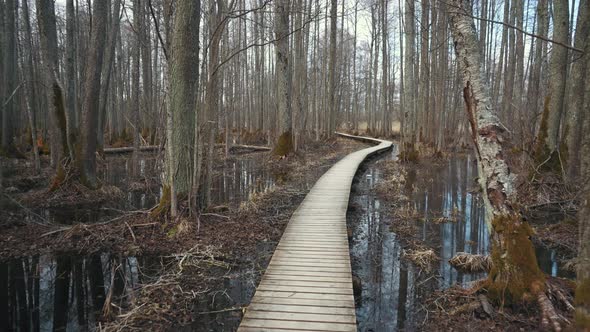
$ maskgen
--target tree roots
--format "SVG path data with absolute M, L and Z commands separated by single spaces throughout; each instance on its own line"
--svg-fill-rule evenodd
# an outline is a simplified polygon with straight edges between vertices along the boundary
M 545 283 L 545 289 L 537 292 L 534 296 L 528 298 L 536 301 L 539 307 L 541 316 L 541 325 L 545 330 L 562 331 L 564 327 L 570 325 L 571 321 L 564 316 L 575 312 L 575 308 L 572 303 L 573 299 L 573 288 L 565 280 L 556 278 L 549 277 Z M 482 307 L 488 316 L 493 317 L 494 313 L 493 307 L 484 294 L 489 282 L 486 278 L 474 282 L 472 287 L 464 291 L 464 294 L 471 295 L 478 293 L 478 300 L 473 301 L 458 307 L 450 312 L 450 315 L 472 312 Z

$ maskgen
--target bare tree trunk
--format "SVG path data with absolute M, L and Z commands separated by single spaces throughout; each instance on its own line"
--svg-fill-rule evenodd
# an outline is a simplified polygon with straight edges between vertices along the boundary
M 98 151 L 102 153 L 104 146 L 104 132 L 106 121 L 106 116 L 108 100 L 108 93 L 111 83 L 112 69 L 115 56 L 115 52 L 120 22 L 120 14 L 121 0 L 115 0 L 113 10 L 109 34 L 108 37 L 106 52 L 101 76 L 103 82 L 100 89 L 100 101 L 97 142 Z
M 405 126 L 408 141 L 412 144 L 416 141 L 415 122 L 416 117 L 415 94 L 414 70 L 415 62 L 415 5 L 413 1 L 405 1 L 405 14 L 404 31 L 405 35 L 404 60 L 404 111 L 408 113 L 410 117 L 409 121 Z
M 53 164 L 56 168 L 56 176 L 52 185 L 53 190 L 65 179 L 65 172 L 63 166 L 63 158 L 68 154 L 67 132 L 66 107 L 62 85 L 59 80 L 58 65 L 57 31 L 56 26 L 55 10 L 53 0 L 37 0 L 36 3 L 38 28 L 39 29 L 41 49 L 44 67 L 45 82 L 49 90 L 50 113 L 51 121 L 52 154 Z
M 207 137 L 207 149 L 206 160 L 207 166 L 205 174 L 204 203 L 204 207 L 209 207 L 211 199 L 210 195 L 212 183 L 213 161 L 214 157 L 215 135 L 218 126 L 220 93 L 219 90 L 219 75 L 221 71 L 219 67 L 220 55 L 220 44 L 225 28 L 227 20 L 223 20 L 223 16 L 226 10 L 225 0 L 216 0 L 210 4 L 211 8 L 209 14 L 209 29 L 211 36 L 209 43 L 209 53 L 208 72 L 209 78 L 207 82 L 207 87 L 205 91 L 205 97 L 206 119 L 205 130 Z
M 276 156 L 285 156 L 293 151 L 292 124 L 291 90 L 292 86 L 291 78 L 292 80 L 291 68 L 289 65 L 290 56 L 289 43 L 289 22 L 290 0 L 278 0 L 275 2 L 276 10 L 274 27 L 276 40 L 275 44 L 276 58 L 276 66 L 278 93 L 277 97 L 278 113 L 281 118 L 280 135 L 273 151 Z
M 545 168 L 555 172 L 560 169 L 559 142 L 559 137 L 561 120 L 564 109 L 564 104 L 568 63 L 568 49 L 559 45 L 553 43 L 549 68 L 549 93 L 546 99 L 544 112 L 540 131 L 537 138 L 537 151 L 536 156 L 537 162 L 544 162 L 547 158 L 551 158 L 549 162 L 545 163 Z M 555 0 L 553 3 L 553 15 L 554 19 L 553 40 L 565 44 L 569 43 L 568 33 L 569 27 L 568 0 Z
M 385 115 L 390 112 L 389 95 L 389 81 L 388 83 L 389 74 L 388 70 L 389 66 L 389 61 L 387 49 L 388 47 L 388 31 L 387 14 L 388 0 L 383 0 L 381 4 L 382 36 L 382 57 L 383 55 L 382 64 L 382 90 L 383 106 L 382 110 L 384 115 L 382 119 L 382 128 L 381 133 L 387 136 L 390 134 L 391 124 L 387 122 L 388 117 Z
M 337 0 L 330 0 L 331 7 L 330 18 L 330 40 L 328 73 L 329 77 L 329 97 L 328 101 L 329 105 L 327 105 L 329 110 L 328 119 L 328 135 L 332 135 L 336 127 L 336 114 L 337 110 L 336 97 L 336 70 L 337 30 Z
M 191 189 L 191 178 L 194 165 L 191 160 L 194 147 L 191 143 L 194 139 L 194 131 L 196 126 L 194 112 L 198 112 L 196 105 L 198 76 L 194 74 L 199 65 L 199 36 L 200 14 L 200 1 L 188 0 L 176 0 L 176 12 L 170 50 L 170 81 L 168 133 L 167 152 L 167 164 L 168 172 L 165 182 L 165 189 L 170 197 L 163 197 L 161 204 L 170 199 L 172 217 L 177 215 L 176 197 L 186 197 Z
M 34 159 L 34 166 L 36 171 L 40 171 L 40 166 L 39 153 L 37 143 L 37 136 L 36 115 L 38 111 L 37 104 L 37 90 L 35 82 L 36 80 L 33 62 L 33 54 L 34 50 L 32 40 L 29 5 L 28 4 L 28 0 L 23 0 L 22 3 L 23 19 L 25 27 L 25 45 L 28 49 L 27 62 L 29 81 L 27 84 L 28 88 L 28 93 L 29 95 L 27 111 L 30 129 L 31 129 L 32 148 Z
M 429 102 L 430 76 L 429 47 L 428 48 L 429 42 L 429 4 L 430 0 L 422 0 L 421 30 L 420 43 L 421 43 L 420 50 L 420 85 L 419 89 L 420 93 L 420 107 L 419 109 L 420 115 L 419 119 L 420 123 L 417 134 L 420 140 L 424 140 L 428 137 L 427 130 L 427 118 Z
M 583 123 L 585 122 L 584 116 L 587 111 L 583 108 L 586 96 L 583 92 L 588 81 L 586 75 L 589 56 L 590 48 L 587 41 L 590 33 L 590 7 L 587 0 L 580 0 L 575 37 L 574 47 L 585 50 L 584 54 L 573 53 L 574 60 L 571 70 L 570 88 L 568 100 L 570 106 L 567 113 L 567 123 L 565 131 L 568 156 L 562 156 L 563 158 L 567 157 L 567 175 L 570 180 L 575 180 L 580 174 L 580 161 Z
M 75 64 L 76 52 L 76 30 L 75 20 L 76 20 L 73 0 L 67 0 L 66 5 L 66 79 L 66 103 L 67 137 L 70 155 L 70 158 L 75 159 L 74 153 L 76 141 L 78 134 L 77 130 L 78 126 L 75 115 L 77 100 L 76 90 L 77 76 Z
M 151 63 L 152 65 L 151 44 L 151 40 L 150 36 L 151 30 L 151 26 L 148 14 L 147 5 L 147 1 L 141 1 L 140 8 L 141 23 L 140 28 L 142 68 L 142 97 L 146 118 L 144 125 L 147 140 L 150 140 L 155 130 L 154 126 L 157 124 L 157 118 L 154 111 L 153 98 L 153 81 Z
M 0 50 L 4 53 L 4 76 L 0 79 L 4 79 L 4 94 L 0 101 L 3 107 L 2 118 L 2 132 L 1 143 L 2 153 L 9 156 L 16 156 L 17 152 L 14 140 L 15 133 L 14 122 L 16 118 L 15 114 L 16 96 L 14 92 L 17 87 L 17 46 L 16 42 L 17 32 L 17 9 L 18 5 L 16 0 L 7 0 L 5 7 L 5 28 L 5 45 L 5 49 Z
M 140 141 L 140 90 L 140 71 L 141 45 L 142 39 L 140 31 L 136 31 L 133 38 L 134 46 L 130 51 L 132 59 L 131 70 L 131 111 L 133 139 L 133 146 L 134 148 L 132 166 L 133 173 L 135 172 L 139 153 Z M 134 22 L 136 29 L 140 29 L 140 22 L 142 22 L 142 12 L 141 7 L 143 4 L 141 0 L 133 0 L 133 12 Z
M 535 115 L 540 108 L 541 104 L 539 101 L 541 94 L 541 76 L 543 65 L 544 51 L 546 42 L 540 39 L 536 39 L 535 42 L 534 60 L 532 62 L 531 71 L 528 88 L 527 101 L 527 108 L 531 110 Z M 539 0 L 537 7 L 537 24 L 538 30 L 537 34 L 542 37 L 547 37 L 549 22 L 547 0 Z M 533 130 L 535 129 L 534 126 L 531 126 Z
M 83 118 L 81 134 L 81 151 L 79 163 L 81 174 L 81 179 L 84 184 L 91 188 L 96 188 L 98 184 L 96 176 L 96 158 L 97 136 L 99 105 L 99 100 L 101 85 L 101 76 L 103 61 L 103 57 L 105 46 L 107 15 L 110 4 L 110 0 L 103 1 L 94 1 L 93 6 L 93 22 L 90 46 L 86 63 L 85 86 L 85 93 L 83 107 Z
M 579 243 L 577 263 L 577 288 L 575 293 L 576 311 L 576 327 L 581 331 L 585 331 L 590 330 L 590 241 L 587 240 L 590 238 L 590 181 L 587 181 L 590 177 L 590 115 L 587 114 L 590 107 L 590 75 L 590 56 L 586 55 L 584 61 L 587 61 L 586 76 L 584 90 L 584 108 L 586 112 L 584 120 L 582 145 L 581 150 L 581 162 L 582 178 L 586 180 L 583 188 L 582 205 L 578 215 L 579 217 Z M 590 47 L 590 37 L 586 38 L 586 52 Z
M 486 211 L 485 218 L 492 237 L 492 255 L 493 267 L 488 276 L 488 289 L 490 297 L 504 302 L 519 301 L 529 294 L 538 295 L 545 289 L 545 278 L 538 266 L 533 246 L 530 237 L 533 231 L 528 224 L 513 207 L 516 191 L 514 184 L 515 176 L 510 170 L 504 158 L 502 142 L 507 139 L 506 131 L 501 125 L 492 107 L 489 89 L 486 83 L 480 55 L 480 47 L 470 11 L 470 4 L 468 0 L 452 0 L 448 10 L 451 20 L 452 32 L 457 58 L 463 79 L 463 93 L 477 160 L 479 173 L 479 183 L 483 193 L 482 197 Z

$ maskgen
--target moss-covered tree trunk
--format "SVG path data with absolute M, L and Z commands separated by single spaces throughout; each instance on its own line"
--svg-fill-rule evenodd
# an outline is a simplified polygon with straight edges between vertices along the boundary
M 290 0 L 277 0 L 275 3 L 275 18 L 274 27 L 276 39 L 275 46 L 276 55 L 277 91 L 277 108 L 278 114 L 281 120 L 280 129 L 280 135 L 273 151 L 274 155 L 282 156 L 286 155 L 293 151 L 292 125 L 291 102 L 291 84 L 292 79 L 291 68 L 289 65 L 290 54 L 289 49 L 289 12 Z
M 544 289 L 545 281 L 543 273 L 539 269 L 530 236 L 532 232 L 530 227 L 513 207 L 516 190 L 514 186 L 515 176 L 510 170 L 504 158 L 502 143 L 507 140 L 507 133 L 500 123 L 492 107 L 490 92 L 486 82 L 481 60 L 480 49 L 473 20 L 470 11 L 471 5 L 468 0 L 452 0 L 448 10 L 451 21 L 452 35 L 463 81 L 463 91 L 467 114 L 470 124 L 479 173 L 479 183 L 483 192 L 483 199 L 486 211 L 485 217 L 492 237 L 492 253 L 493 267 L 488 278 L 488 287 L 491 297 L 500 301 L 518 301 L 524 298 L 526 294 L 537 294 Z

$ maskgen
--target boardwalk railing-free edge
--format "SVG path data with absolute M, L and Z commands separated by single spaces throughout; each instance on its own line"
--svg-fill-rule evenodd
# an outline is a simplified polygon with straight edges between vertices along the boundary
M 375 144 L 374 146 L 351 153 L 331 167 L 316 183 L 292 216 L 274 253 L 268 267 L 244 316 L 238 330 L 239 332 L 266 331 L 356 331 L 356 319 L 346 222 L 346 215 L 353 178 L 360 164 L 369 156 L 390 149 L 394 144 L 388 141 L 339 133 L 335 133 L 340 136 Z

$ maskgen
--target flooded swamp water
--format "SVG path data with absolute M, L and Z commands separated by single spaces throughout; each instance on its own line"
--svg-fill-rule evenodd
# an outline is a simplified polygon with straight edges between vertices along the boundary
M 399 208 L 378 197 L 375 186 L 384 179 L 380 164 L 396 159 L 397 154 L 395 150 L 389 154 L 381 156 L 374 162 L 367 163 L 359 172 L 352 193 L 351 204 L 355 207 L 350 209 L 347 217 L 349 232 L 352 236 L 349 242 L 353 277 L 360 286 L 355 291 L 358 331 L 380 331 L 417 330 L 424 318 L 421 301 L 436 289 L 444 289 L 456 285 L 466 286 L 471 282 L 485 277 L 485 273 L 463 273 L 452 267 L 448 262 L 457 252 L 488 255 L 490 249 L 489 234 L 484 219 L 484 209 L 476 190 L 477 167 L 470 155 L 454 156 L 440 165 L 410 170 L 407 175 L 402 194 L 408 198 L 406 209 L 417 211 L 421 218 L 416 220 L 415 237 L 434 250 L 440 259 L 430 271 L 423 271 L 408 260 L 403 258 L 404 249 L 403 240 L 391 227 L 398 217 L 390 215 L 391 208 Z M 563 269 L 558 262 L 556 251 L 539 247 L 535 249 L 542 270 L 553 276 L 572 277 L 572 274 Z
M 135 171 L 131 158 L 118 156 L 108 157 L 104 163 L 99 169 L 99 178 L 102 183 L 117 187 L 123 192 L 125 199 L 96 204 L 85 204 L 73 206 L 36 209 L 31 210 L 50 223 L 68 225 L 76 223 L 93 223 L 107 220 L 125 211 L 149 209 L 156 205 L 161 197 L 162 191 L 160 185 L 160 163 L 155 155 L 141 154 Z M 250 154 L 224 160 L 216 167 L 212 182 L 211 199 L 212 205 L 222 205 L 236 207 L 242 202 L 250 199 L 251 195 L 267 191 L 275 186 L 276 175 L 264 166 L 265 158 L 260 158 L 261 153 L 257 153 L 259 157 Z M 0 199 L 0 207 L 7 210 L 18 211 L 22 208 L 3 196 Z M 29 214 L 23 218 L 32 218 Z
M 8 286 L 0 288 L 0 331 L 78 331 L 93 330 L 102 318 L 104 301 L 110 294 L 114 299 L 114 308 L 127 306 L 133 302 L 134 291 L 139 289 L 143 284 L 153 282 L 164 271 L 167 264 L 177 263 L 174 258 L 156 256 L 122 256 L 104 252 L 85 256 L 72 253 L 48 254 L 22 257 L 0 262 L 0 284 Z M 157 159 L 146 153 L 139 161 L 137 171 L 133 173 L 131 159 L 116 157 L 107 159 L 100 176 L 103 183 L 116 186 L 124 192 L 126 199 L 121 202 L 109 202 L 104 204 L 66 208 L 37 209 L 33 211 L 56 224 L 96 223 L 115 217 L 123 211 L 149 209 L 157 203 L 161 194 L 158 177 L 159 171 Z M 192 331 L 236 331 L 242 316 L 241 308 L 247 305 L 254 293 L 257 281 L 263 268 L 253 263 L 238 266 L 226 271 L 220 271 L 216 289 L 199 296 L 194 308 L 194 323 L 188 326 L 175 326 L 173 330 Z M 211 195 L 212 205 L 236 208 L 253 195 L 272 190 L 285 174 L 276 174 L 264 165 L 267 159 L 258 153 L 230 158 L 216 168 Z M 301 190 L 308 190 L 314 183 L 313 179 L 325 171 L 325 167 L 319 167 L 305 176 Z M 270 259 L 273 245 L 262 242 L 254 255 Z M 1 201 L 2 208 L 18 210 L 10 201 Z M 114 309 L 115 315 L 120 311 Z
M 423 211 L 426 217 L 419 225 L 419 235 L 441 258 L 433 272 L 425 273 L 403 259 L 402 241 L 389 225 L 394 221 L 386 212 L 385 203 L 375 194 L 375 186 L 384 177 L 378 163 L 396 159 L 396 151 L 377 157 L 364 165 L 357 175 L 350 202 L 359 208 L 349 210 L 348 223 L 353 235 L 350 241 L 353 274 L 361 283 L 360 292 L 356 294 L 358 331 L 389 331 L 415 328 L 419 322 L 420 299 L 435 289 L 449 287 L 455 283 L 464 284 L 484 276 L 459 273 L 446 262 L 458 251 L 486 254 L 489 249 L 488 236 L 477 195 L 470 192 L 477 169 L 469 157 L 455 157 L 438 168 L 429 169 L 429 174 L 408 174 L 407 195 L 416 210 Z M 128 257 L 102 253 L 86 256 L 65 253 L 24 257 L 0 262 L 0 284 L 8 287 L 0 287 L 0 331 L 67 331 L 92 330 L 100 319 L 105 298 L 110 295 L 115 298 L 114 305 L 123 307 L 133 301 L 133 291 L 158 277 L 165 265 L 170 263 L 170 258 L 155 256 Z M 121 188 L 128 199 L 118 206 L 82 207 L 75 212 L 65 209 L 60 211 L 46 210 L 38 212 L 60 223 L 95 222 L 110 218 L 118 210 L 146 209 L 154 205 L 161 194 L 157 184 L 158 162 L 146 154 L 139 163 L 139 175 L 130 180 L 130 161 L 120 157 L 107 160 L 102 177 L 103 181 Z M 180 331 L 235 331 L 241 319 L 243 307 L 249 303 L 264 267 L 254 263 L 225 271 L 218 281 L 219 286 L 199 298 L 194 308 L 194 321 L 191 325 L 174 327 Z M 253 195 L 274 188 L 278 177 L 262 165 L 266 158 L 247 157 L 229 159 L 217 169 L 212 194 L 214 205 L 238 206 Z M 562 275 L 554 251 L 538 249 L 539 261 L 545 271 L 554 275 Z M 271 258 L 273 245 L 263 242 L 255 254 Z M 429 219 L 441 216 L 460 215 L 456 222 L 434 223 Z M 311 179 L 303 185 L 308 189 L 314 184 Z M 316 169 L 314 173 L 322 173 L 327 169 Z M 148 184 L 143 186 L 133 185 L 142 182 Z

